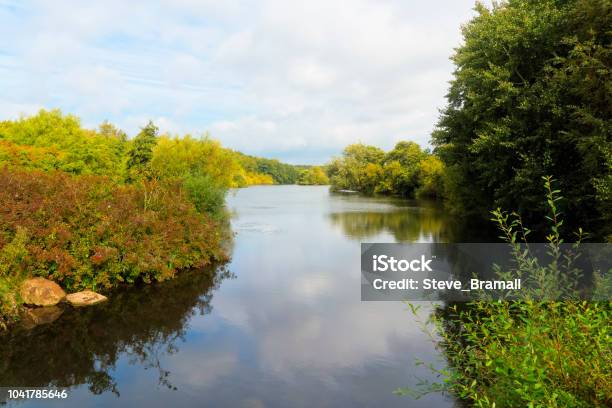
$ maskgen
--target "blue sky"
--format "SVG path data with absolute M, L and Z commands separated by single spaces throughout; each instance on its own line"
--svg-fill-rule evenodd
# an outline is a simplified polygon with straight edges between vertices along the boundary
M 226 146 L 249 153 L 296 163 L 324 163 L 350 143 L 360 141 L 389 149 L 399 140 L 414 140 L 426 146 L 444 100 L 453 68 L 448 58 L 461 40 L 460 25 L 473 16 L 474 0 L 420 1 L 396 0 L 318 0 L 300 1 L 278 0 L 244 1 L 179 0 L 155 2 L 112 0 L 93 2 L 56 0 L 36 2 L 0 0 L 0 119 L 33 113 L 42 108 L 58 108 L 81 117 L 84 126 L 95 127 L 106 118 L 132 135 L 151 118 L 165 132 L 199 135 L 207 131 Z

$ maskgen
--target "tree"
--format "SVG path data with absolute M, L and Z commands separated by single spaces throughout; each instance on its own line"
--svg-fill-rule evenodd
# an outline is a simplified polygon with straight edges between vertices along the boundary
M 420 161 L 418 172 L 418 186 L 416 193 L 417 197 L 425 197 L 438 198 L 443 196 L 444 174 L 444 164 L 437 156 L 429 155 Z
M 439 158 L 422 149 L 417 143 L 410 141 L 399 141 L 393 149 L 387 153 L 378 148 L 361 144 L 348 145 L 343 152 L 343 157 L 334 159 L 326 166 L 333 190 L 353 190 L 368 194 L 389 194 L 412 198 L 416 196 L 442 198 L 442 178 L 444 167 Z
M 109 138 L 113 138 L 123 142 L 127 141 L 127 135 L 125 132 L 106 120 L 99 125 L 98 132 L 100 135 Z
M 157 139 L 159 128 L 150 120 L 147 125 L 143 127 L 137 136 L 133 139 L 131 147 L 128 153 L 127 165 L 128 175 L 128 179 L 132 180 L 139 175 L 143 175 L 146 171 L 147 167 L 153 156 L 153 149 L 157 143 Z
M 413 197 L 419 184 L 418 174 L 420 162 L 427 156 L 417 143 L 410 141 L 401 141 L 396 144 L 395 148 L 386 154 L 384 160 L 385 188 L 391 188 L 390 192 L 407 197 Z
M 433 144 L 449 170 L 448 189 L 457 210 L 471 212 L 486 216 L 493 207 L 516 208 L 530 223 L 542 219 L 545 208 L 539 199 L 541 193 L 540 178 L 548 174 L 554 175 L 566 195 L 566 230 L 573 230 L 579 225 L 600 235 L 611 228 L 605 217 L 601 183 L 609 183 L 610 168 L 605 163 L 605 153 L 612 142 L 610 80 L 612 25 L 611 2 L 602 0 L 539 1 L 527 0 L 512 0 L 487 8 L 480 3 L 476 7 L 478 15 L 463 28 L 464 44 L 457 49 L 453 58 L 456 68 L 448 95 L 448 102 L 433 134 Z
M 75 174 L 92 174 L 116 176 L 120 174 L 125 141 L 115 138 L 109 138 L 101 135 L 95 131 L 82 128 L 78 117 L 71 115 L 64 115 L 59 109 L 49 111 L 41 110 L 35 115 L 24 117 L 14 121 L 6 121 L 0 122 L 0 161 L 8 164 L 45 170 L 61 170 Z
M 329 179 L 326 174 L 324 170 L 320 167 L 314 166 L 303 171 L 297 184 L 306 185 L 325 185 L 329 184 Z
M 328 167 L 332 185 L 337 190 L 345 189 L 359 191 L 368 194 L 373 194 L 382 172 L 381 164 L 384 158 L 384 151 L 376 147 L 359 143 L 347 146 L 344 150 L 342 158 L 333 160 Z

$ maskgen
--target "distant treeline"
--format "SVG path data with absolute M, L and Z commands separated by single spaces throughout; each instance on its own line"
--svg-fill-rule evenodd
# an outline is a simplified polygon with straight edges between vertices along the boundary
M 152 157 L 156 162 L 153 167 L 165 167 L 166 155 L 170 162 L 175 159 L 191 161 L 208 159 L 210 171 L 217 160 L 222 160 L 224 176 L 230 176 L 221 183 L 227 187 L 240 187 L 255 184 L 296 184 L 302 171 L 299 167 L 280 162 L 276 160 L 251 156 L 224 148 L 217 142 L 212 140 L 207 136 L 196 138 L 190 135 L 180 137 L 167 134 L 160 136 L 153 122 L 146 127 L 150 140 L 136 137 L 130 140 L 125 132 L 106 121 L 101 124 L 98 129 L 86 129 L 81 127 L 79 118 L 73 115 L 64 115 L 58 110 L 47 111 L 42 110 L 36 115 L 15 120 L 0 122 L 0 165 L 16 166 L 29 169 L 52 170 L 59 170 L 78 175 L 86 174 L 103 175 L 114 177 L 126 177 L 128 166 L 126 153 L 133 147 L 143 142 L 150 145 Z M 175 176 L 181 169 L 173 169 Z M 195 157 L 203 154 L 211 157 Z

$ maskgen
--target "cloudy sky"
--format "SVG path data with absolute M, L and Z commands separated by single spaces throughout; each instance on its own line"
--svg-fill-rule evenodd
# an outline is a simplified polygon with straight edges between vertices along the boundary
M 294 163 L 322 163 L 340 152 L 346 144 L 358 141 L 388 148 L 400 139 L 410 139 L 426 145 L 444 99 L 453 68 L 449 57 L 461 40 L 460 26 L 473 15 L 474 0 L 312 0 L 304 1 L 272 0 L 251 1 L 175 0 L 162 2 L 110 0 L 96 2 L 0 0 L 0 119 L 13 118 L 45 108 L 58 108 L 81 117 L 85 126 L 94 127 L 106 118 L 132 135 L 151 118 L 164 132 L 200 134 L 207 131 L 226 146 L 252 154 L 277 158 Z

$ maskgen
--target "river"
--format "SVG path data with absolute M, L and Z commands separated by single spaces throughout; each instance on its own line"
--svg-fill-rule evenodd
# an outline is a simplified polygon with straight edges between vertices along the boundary
M 401 302 L 360 302 L 360 242 L 440 242 L 456 240 L 458 232 L 452 221 L 436 205 L 386 198 L 369 198 L 348 194 L 331 194 L 325 186 L 257 186 L 230 192 L 228 200 L 234 237 L 231 262 L 224 267 L 184 273 L 172 281 L 114 292 L 105 305 L 79 310 L 66 309 L 55 322 L 28 330 L 15 330 L 0 339 L 0 385 L 39 387 L 54 386 L 69 387 L 67 400 L 22 402 L 18 406 L 101 406 L 192 407 L 196 406 L 235 407 L 450 407 L 456 404 L 448 397 L 434 393 L 417 400 L 393 394 L 394 389 L 417 384 L 418 378 L 433 379 L 428 370 L 415 365 L 416 359 L 443 365 L 434 346 Z M 428 309 L 423 309 L 422 318 L 427 317 Z

